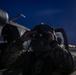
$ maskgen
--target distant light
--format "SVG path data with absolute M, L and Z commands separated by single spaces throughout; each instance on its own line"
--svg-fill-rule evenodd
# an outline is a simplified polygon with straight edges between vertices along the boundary
M 75 48 L 76 46 L 74 45 L 69 45 L 69 47 Z

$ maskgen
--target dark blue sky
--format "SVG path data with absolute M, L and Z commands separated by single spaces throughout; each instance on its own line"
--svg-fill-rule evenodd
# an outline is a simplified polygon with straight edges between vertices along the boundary
M 76 46 L 76 0 L 1 0 L 0 3 L 0 8 L 8 12 L 9 16 L 9 19 L 11 19 L 17 15 L 21 13 L 25 15 L 27 17 L 25 18 L 20 17 L 16 20 L 14 21 L 17 22 L 31 29 L 36 25 L 42 22 L 47 24 L 56 28 L 62 28 L 60 27 L 64 28 L 65 31 L 67 35 L 69 43 L 71 44 L 75 44 Z

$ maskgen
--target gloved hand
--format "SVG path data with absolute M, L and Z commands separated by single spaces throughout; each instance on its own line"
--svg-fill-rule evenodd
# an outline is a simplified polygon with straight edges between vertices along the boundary
M 36 31 L 26 31 L 20 38 L 20 40 L 24 42 L 24 41 L 28 41 L 28 40 L 32 39 L 31 34 L 36 33 Z

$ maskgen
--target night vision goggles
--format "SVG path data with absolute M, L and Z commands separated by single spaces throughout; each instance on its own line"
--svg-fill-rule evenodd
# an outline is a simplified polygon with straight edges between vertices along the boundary
M 44 39 L 48 38 L 48 35 L 46 33 L 34 33 L 30 36 L 33 36 L 31 37 L 37 39 L 41 39 L 46 38 Z

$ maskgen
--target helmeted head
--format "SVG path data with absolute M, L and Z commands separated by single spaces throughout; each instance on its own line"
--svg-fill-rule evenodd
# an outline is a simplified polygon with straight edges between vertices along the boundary
M 54 34 L 56 33 L 54 32 L 54 28 L 48 25 L 42 23 L 38 25 L 33 28 L 32 31 L 36 31 L 36 33 L 32 34 L 33 39 L 34 38 L 33 40 L 32 39 L 30 44 L 32 48 L 34 51 L 40 51 L 41 52 L 41 51 L 47 51 L 50 50 L 50 43 L 51 43 L 51 41 L 53 41 L 54 40 Z M 50 40 L 48 41 L 49 38 L 50 37 Z M 51 37 L 50 36 L 51 36 Z

